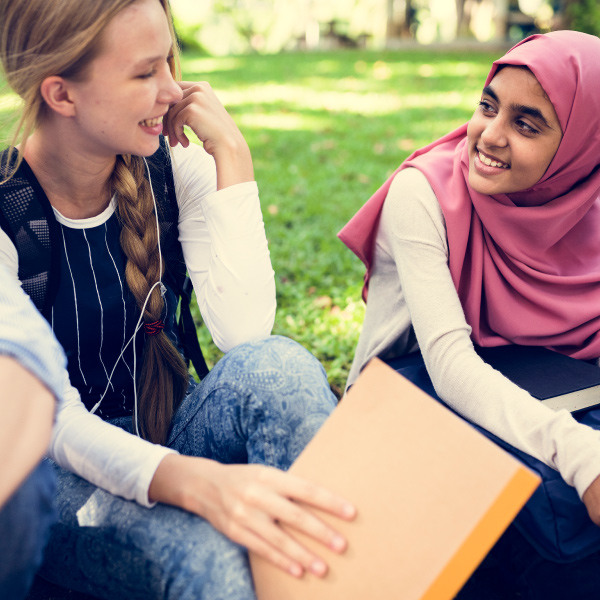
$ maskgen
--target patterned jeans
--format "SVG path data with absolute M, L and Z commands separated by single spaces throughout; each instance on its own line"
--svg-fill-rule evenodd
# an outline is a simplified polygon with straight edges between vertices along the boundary
M 53 528 L 41 574 L 50 581 L 105 599 L 232 600 L 250 600 L 255 598 L 246 551 L 221 534 L 202 518 L 170 506 L 158 505 L 150 509 L 112 495 L 55 465 L 58 478 L 58 498 L 59 522 Z M 225 463 L 258 463 L 287 469 L 335 407 L 335 399 L 329 388 L 324 370 L 312 355 L 296 343 L 281 337 L 272 337 L 262 341 L 240 345 L 225 355 L 205 379 L 190 392 L 174 417 L 168 445 L 182 454 L 206 457 Z M 128 427 L 121 418 L 119 424 Z

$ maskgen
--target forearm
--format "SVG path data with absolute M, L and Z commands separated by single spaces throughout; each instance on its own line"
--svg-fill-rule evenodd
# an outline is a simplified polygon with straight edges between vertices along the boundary
M 190 272 L 201 312 L 216 344 L 225 351 L 241 343 L 269 336 L 274 322 L 276 306 L 275 281 L 255 184 L 248 183 L 228 189 L 238 192 L 228 198 L 212 198 L 203 205 L 207 218 L 207 225 L 211 242 L 207 276 L 197 282 L 193 268 Z
M 134 500 L 144 506 L 149 506 L 148 489 L 157 467 L 162 459 L 173 450 L 145 441 L 89 413 L 81 401 L 77 392 L 67 384 L 68 391 L 57 415 L 56 424 L 50 447 L 50 455 L 60 466 L 73 472 L 97 486 L 127 499 Z
M 214 494 L 214 486 L 211 482 L 214 471 L 220 467 L 219 463 L 205 458 L 184 456 L 177 454 L 169 454 L 162 459 L 156 470 L 149 487 L 148 494 L 150 502 L 159 502 L 172 505 L 205 516 L 202 500 Z
M 273 326 L 276 304 L 274 276 L 261 211 L 256 182 L 246 182 L 215 192 L 214 181 L 214 162 L 199 147 L 174 151 L 175 181 L 180 212 L 179 235 L 187 268 L 193 284 L 201 314 L 217 346 L 225 351 L 243 342 L 268 336 Z M 208 180 L 213 181 L 212 188 Z
M 567 413 L 557 413 L 549 409 L 482 361 L 473 348 L 467 323 L 447 265 L 448 258 L 441 213 L 435 197 L 418 202 L 407 200 L 405 195 L 397 194 L 384 208 L 380 235 L 387 239 L 389 253 L 395 262 L 406 304 L 417 340 L 436 390 L 442 399 L 458 412 L 520 450 L 557 469 L 568 483 L 575 486 L 581 496 L 600 471 L 600 433 L 578 423 Z M 412 188 L 404 185 L 403 190 Z
M 44 455 L 50 441 L 55 409 L 55 399 L 51 392 L 33 375 L 14 359 L 6 356 L 0 356 L 0 387 L 2 391 L 2 403 L 0 423 L 0 455 L 2 459 L 2 467 L 0 481 L 0 507 L 10 497 Z
M 223 144 L 214 155 L 216 165 L 217 181 L 217 191 L 236 184 L 247 182 L 254 180 L 254 173 L 251 155 L 249 148 L 241 133 L 229 140 L 227 144 Z

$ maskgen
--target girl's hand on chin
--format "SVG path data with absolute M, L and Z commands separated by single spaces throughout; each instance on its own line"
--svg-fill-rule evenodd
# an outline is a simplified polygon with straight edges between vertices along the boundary
M 184 130 L 185 125 L 191 128 L 203 145 L 205 150 L 214 157 L 217 168 L 217 189 L 246 181 L 252 181 L 254 177 L 251 156 L 248 146 L 242 134 L 210 86 L 207 82 L 183 82 L 177 82 L 184 92 L 181 100 L 171 106 L 163 121 L 163 131 L 173 148 L 178 143 L 187 148 L 190 142 Z
M 172 492 L 174 485 L 179 488 L 177 500 L 170 502 L 205 518 L 217 529 L 233 540 L 292 575 L 300 578 L 306 571 L 320 577 L 326 575 L 328 567 L 324 561 L 301 543 L 282 525 L 311 537 L 335 552 L 341 553 L 347 548 L 346 540 L 311 511 L 297 503 L 302 502 L 345 520 L 352 520 L 357 512 L 347 501 L 315 484 L 274 468 L 257 465 L 224 465 L 212 460 L 169 454 L 159 466 L 155 476 L 161 477 L 161 467 L 165 467 L 167 481 L 162 481 Z

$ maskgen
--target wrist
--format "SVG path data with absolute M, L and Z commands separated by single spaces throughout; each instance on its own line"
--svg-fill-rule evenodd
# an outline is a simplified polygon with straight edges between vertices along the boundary
M 148 497 L 150 502 L 158 502 L 175 506 L 204 516 L 204 500 L 210 497 L 211 491 L 214 487 L 212 483 L 212 472 L 220 465 L 215 461 L 203 458 L 193 457 L 176 454 L 167 454 L 159 464 L 149 486 Z
M 217 180 L 217 190 L 233 185 L 250 181 L 254 181 L 254 172 L 251 154 L 248 146 L 242 135 L 238 140 L 233 139 L 223 143 L 212 153 L 216 164 Z

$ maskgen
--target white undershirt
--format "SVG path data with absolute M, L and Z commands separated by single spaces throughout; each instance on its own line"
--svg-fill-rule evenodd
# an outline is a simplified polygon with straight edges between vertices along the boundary
M 484 362 L 475 352 L 470 337 L 471 329 L 467 323 L 448 266 L 448 251 L 444 218 L 436 197 L 424 175 L 418 170 L 410 168 L 399 172 L 393 182 L 384 205 L 376 240 L 374 268 L 371 276 L 365 319 L 348 382 L 352 384 L 369 358 L 390 352 L 398 356 L 420 349 L 435 388 L 440 397 L 459 413 L 519 449 L 558 470 L 568 484 L 575 486 L 580 496 L 600 473 L 600 433 L 576 422 L 567 411 L 554 412 Z
M 270 334 L 275 317 L 276 305 L 274 277 L 262 217 L 256 182 L 237 184 L 216 192 L 216 171 L 213 158 L 199 146 L 191 145 L 186 149 L 178 146 L 172 150 L 175 187 L 179 210 L 179 237 L 202 317 L 216 345 L 225 352 L 241 343 L 266 337 Z M 65 387 L 64 400 L 58 413 L 49 454 L 58 464 L 112 493 L 148 506 L 148 488 L 160 461 L 172 450 L 142 440 L 90 414 L 81 401 L 77 390 L 71 385 L 65 369 L 64 373 Z M 14 246 L 6 234 L 0 230 L 0 263 L 4 263 L 16 280 L 18 272 L 18 256 Z M 93 219 L 74 220 L 66 218 L 55 211 L 58 221 L 68 227 L 94 227 L 107 222 L 116 207 L 112 202 L 105 211 Z

